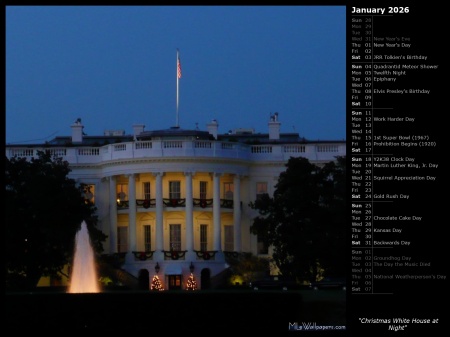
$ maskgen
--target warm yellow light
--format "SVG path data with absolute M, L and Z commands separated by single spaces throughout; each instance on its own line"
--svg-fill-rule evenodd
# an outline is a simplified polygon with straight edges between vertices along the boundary
M 233 275 L 230 279 L 232 284 L 235 285 L 239 284 L 243 284 L 244 280 L 242 276 L 240 275 Z

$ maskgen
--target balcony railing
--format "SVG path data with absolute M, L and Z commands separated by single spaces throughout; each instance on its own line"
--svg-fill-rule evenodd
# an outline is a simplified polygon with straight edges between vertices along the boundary
M 186 199 L 182 198 L 163 198 L 163 205 L 169 207 L 184 207 L 186 204 Z
M 180 250 L 168 250 L 170 251 L 163 250 L 164 256 L 164 260 L 185 260 L 185 255 L 187 251 L 187 250 L 182 251 Z
M 163 198 L 163 205 L 167 207 L 186 207 L 186 198 Z M 208 208 L 213 207 L 213 199 L 195 198 L 193 200 L 193 206 L 195 207 Z M 136 206 L 144 208 L 156 208 L 156 199 L 136 199 Z M 234 209 L 234 201 L 229 199 L 220 199 L 220 208 Z M 129 209 L 129 200 L 117 200 L 117 209 Z
M 126 159 L 173 157 L 193 157 L 197 156 L 217 158 L 232 158 L 251 161 L 268 160 L 276 160 L 287 161 L 291 157 L 301 156 L 311 160 L 332 161 L 337 156 L 344 156 L 346 152 L 346 141 L 338 142 L 334 141 L 303 144 L 296 143 L 288 144 L 269 144 L 253 145 L 240 143 L 202 140 L 198 141 L 186 140 L 153 140 L 151 141 L 139 141 L 105 145 L 101 147 L 78 147 L 74 146 L 66 147 L 52 147 L 6 146 L 6 156 L 10 158 L 15 156 L 28 158 L 37 157 L 37 151 L 48 150 L 54 155 L 60 157 L 71 164 L 88 163 L 93 164 L 106 161 Z
M 148 259 L 152 260 L 153 258 L 153 253 L 156 251 L 132 251 L 133 256 L 134 254 L 135 260 L 137 260 L 144 261 Z
M 194 198 L 193 200 L 194 206 L 204 208 L 208 208 L 213 206 L 213 199 L 199 198 Z
M 196 252 L 197 260 L 215 260 L 215 254 L 218 252 L 216 251 L 210 251 L 206 250 L 204 251 L 200 251 L 194 250 L 195 254 Z

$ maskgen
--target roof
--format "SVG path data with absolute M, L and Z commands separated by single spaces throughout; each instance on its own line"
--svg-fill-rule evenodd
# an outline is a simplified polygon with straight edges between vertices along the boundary
M 66 147 L 75 146 L 80 147 L 84 146 L 89 147 L 99 147 L 110 144 L 130 142 L 136 140 L 140 141 L 149 140 L 159 140 L 163 139 L 172 140 L 176 139 L 185 140 L 215 140 L 213 135 L 207 131 L 183 129 L 179 127 L 170 127 L 172 128 L 149 131 L 144 131 L 135 137 L 134 135 L 127 135 L 113 134 L 97 136 L 92 136 L 83 134 L 81 143 L 72 143 L 72 136 L 60 136 L 42 144 L 6 144 L 10 147 L 49 147 Z M 308 140 L 303 137 L 300 137 L 298 133 L 279 133 L 279 139 L 269 139 L 269 133 L 226 133 L 217 135 L 217 140 L 225 142 L 235 142 L 254 145 L 263 144 L 296 144 L 319 143 L 340 143 L 346 140 Z
M 207 131 L 182 129 L 178 127 L 171 127 L 170 129 L 166 129 L 149 131 L 145 131 L 136 136 L 140 140 L 144 140 L 156 138 L 166 138 L 170 139 L 179 138 L 190 138 L 208 140 L 213 140 L 213 136 Z

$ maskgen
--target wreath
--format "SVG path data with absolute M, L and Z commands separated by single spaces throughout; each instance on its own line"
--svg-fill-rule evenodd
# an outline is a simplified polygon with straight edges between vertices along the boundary
M 177 260 L 179 259 L 179 255 L 177 251 L 176 253 L 175 251 L 171 253 L 171 257 L 173 260 Z
M 149 199 L 145 199 L 143 203 L 143 207 L 145 208 L 149 208 L 150 206 L 150 201 Z
M 139 259 L 143 261 L 147 259 L 146 254 L 147 253 L 141 252 L 139 255 Z
M 177 199 L 171 199 L 171 201 L 172 207 L 176 207 L 177 205 Z
M 206 251 L 204 252 L 203 253 L 203 259 L 205 260 L 209 260 L 211 257 L 210 253 Z
M 200 206 L 203 208 L 207 207 L 206 206 L 206 200 L 201 200 L 200 202 Z

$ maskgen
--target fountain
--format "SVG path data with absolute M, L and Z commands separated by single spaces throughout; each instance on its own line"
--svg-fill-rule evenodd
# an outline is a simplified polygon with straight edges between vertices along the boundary
M 224 290 L 192 291 L 179 292 L 175 291 L 103 291 L 98 280 L 94 254 L 86 223 L 83 221 L 75 239 L 74 257 L 69 286 L 65 293 L 31 292 L 9 292 L 4 298 L 4 306 L 8 309 L 3 315 L 2 327 L 25 330 L 30 327 L 32 333 L 66 329 L 101 332 L 118 332 L 117 322 L 133 322 L 126 327 L 127 331 L 149 331 L 149 318 L 159 326 L 173 326 L 175 316 L 178 325 L 188 332 L 193 334 L 204 329 L 205 320 L 209 320 L 211 310 L 219 317 L 232 318 L 233 322 L 231 326 L 235 332 L 251 322 L 257 322 L 251 326 L 252 332 L 262 328 L 261 332 L 267 332 L 272 326 L 278 330 L 289 322 L 299 322 L 302 318 L 304 309 L 301 292 L 265 292 Z M 236 306 L 239 302 L 246 303 L 246 315 L 236 315 Z M 174 303 L 179 311 L 183 310 L 181 315 L 174 311 Z M 196 287 L 194 280 L 188 279 L 191 286 Z M 277 310 L 266 310 L 275 306 Z
M 83 220 L 80 230 L 77 232 L 75 240 L 75 248 L 73 264 L 70 279 L 70 285 L 67 293 L 96 293 L 100 292 L 94 256 L 94 252 L 91 243 L 86 223 Z

